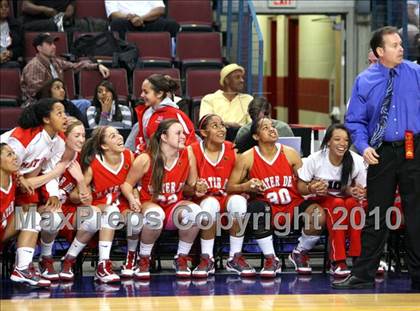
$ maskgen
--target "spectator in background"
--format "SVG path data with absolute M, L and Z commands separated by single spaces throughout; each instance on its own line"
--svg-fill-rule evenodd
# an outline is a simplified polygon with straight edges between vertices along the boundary
M 87 116 L 89 127 L 94 128 L 99 125 L 108 125 L 117 128 L 130 128 L 132 125 L 132 114 L 129 107 L 119 104 L 116 92 L 111 82 L 105 80 L 96 85 L 95 94 L 91 106 L 87 110 Z
M 139 129 L 136 138 L 136 152 L 140 153 L 145 151 L 153 134 L 156 132 L 157 128 L 162 120 L 174 118 L 178 120 L 182 126 L 186 140 L 185 144 L 188 145 L 196 141 L 194 125 L 187 115 L 174 103 L 172 99 L 178 86 L 177 82 L 168 76 L 165 76 L 161 74 L 153 74 L 143 81 L 141 97 L 144 99 L 144 105 L 138 105 L 135 109 L 137 116 Z
M 46 82 L 37 93 L 36 97 L 38 100 L 42 98 L 52 98 L 60 101 L 64 106 L 66 114 L 74 117 L 84 123 L 85 128 L 89 126 L 87 120 L 86 115 L 82 114 L 82 113 L 72 101 L 66 98 L 66 91 L 65 84 L 60 78 L 56 78 Z
M 105 0 L 105 6 L 107 15 L 110 20 L 110 26 L 112 31 L 119 31 L 120 38 L 124 38 L 125 32 L 130 31 L 165 31 L 170 33 L 172 38 L 175 38 L 180 26 L 172 19 L 163 17 L 165 13 L 165 5 L 163 1 L 155 0 L 129 1 L 123 1 Z
M 0 3 L 0 68 L 5 68 L 20 67 L 19 58 L 21 58 L 23 54 L 23 32 L 22 27 L 19 21 L 9 16 L 9 0 L 1 0 Z
M 248 112 L 253 122 L 254 121 L 265 116 L 270 118 L 272 106 L 264 97 L 258 97 L 253 99 L 250 103 L 248 107 Z M 241 127 L 238 132 L 235 139 L 235 146 L 240 154 L 254 146 L 251 134 L 251 122 Z M 289 137 L 294 135 L 291 129 L 287 123 L 277 120 L 271 119 L 273 125 L 277 130 L 279 137 Z
M 56 57 L 56 47 L 54 43 L 57 39 L 53 37 L 48 33 L 41 33 L 33 39 L 33 45 L 38 53 L 23 69 L 21 80 L 21 87 L 22 95 L 27 104 L 32 104 L 37 93 L 45 82 L 54 78 L 58 78 L 64 81 L 64 71 L 72 69 L 76 71 L 83 69 L 89 69 L 91 70 L 98 69 L 104 78 L 109 77 L 109 69 L 102 64 L 92 63 L 87 60 L 81 61 L 77 63 L 68 62 L 60 58 Z M 79 100 L 73 102 L 85 115 L 87 107 L 91 106 L 89 100 Z
M 75 9 L 75 0 L 24 0 L 22 3 L 22 11 L 25 31 L 62 31 L 69 26 L 73 25 Z
M 244 88 L 244 76 L 245 72 L 244 68 L 236 64 L 230 64 L 223 68 L 220 73 L 220 84 L 223 88 L 214 93 L 208 94 L 202 98 L 199 115 L 200 119 L 207 114 L 217 114 L 220 116 L 227 127 L 240 127 L 251 122 L 251 119 L 248 113 L 248 106 L 253 98 L 251 95 L 241 93 Z

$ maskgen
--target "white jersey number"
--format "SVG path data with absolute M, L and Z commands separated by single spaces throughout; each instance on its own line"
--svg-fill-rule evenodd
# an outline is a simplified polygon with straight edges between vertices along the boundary
M 275 205 L 279 205 L 279 204 L 283 205 L 287 204 L 291 202 L 291 197 L 288 189 L 284 188 L 280 188 L 277 192 L 271 192 L 266 195 L 266 197 L 269 201 L 271 203 Z

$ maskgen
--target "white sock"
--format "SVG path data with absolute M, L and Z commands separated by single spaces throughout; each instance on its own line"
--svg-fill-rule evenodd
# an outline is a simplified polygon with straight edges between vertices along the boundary
M 108 260 L 109 260 L 110 256 L 111 247 L 112 245 L 112 241 L 99 241 L 99 261 Z
M 240 253 L 242 249 L 243 244 L 244 236 L 241 237 L 237 237 L 230 235 L 230 244 L 229 259 L 232 259 L 236 253 Z
M 301 235 L 298 240 L 299 240 L 298 246 L 296 248 L 297 251 L 300 252 L 306 252 L 311 250 L 317 243 L 320 238 L 320 236 L 306 235 L 302 229 L 302 231 Z
M 214 243 L 215 239 L 206 240 L 202 239 L 201 240 L 201 253 L 204 254 L 208 254 L 210 258 L 213 258 L 213 253 Z
M 189 243 L 179 240 L 178 246 L 177 255 L 181 254 L 186 255 L 188 255 L 190 251 L 193 244 L 194 243 Z
M 52 255 L 52 250 L 54 242 L 55 241 L 49 242 L 51 243 L 46 243 L 41 239 L 40 238 L 41 246 L 41 257 L 51 257 Z
M 140 248 L 139 252 L 140 256 L 145 256 L 149 257 L 151 254 L 154 244 L 146 244 L 142 242 L 140 242 Z
M 257 239 L 257 242 L 261 250 L 265 256 L 272 255 L 276 256 L 275 255 L 275 253 L 273 243 L 273 239 L 271 235 L 269 236 L 261 239 Z
M 30 247 L 21 247 L 16 249 L 16 266 L 19 270 L 23 270 L 27 269 L 29 265 L 33 260 L 33 256 L 35 249 Z
M 136 239 L 135 240 L 129 239 L 127 237 L 127 247 L 128 251 L 135 252 L 137 248 L 138 242 L 140 240 Z
M 72 243 L 68 250 L 67 255 L 69 255 L 73 257 L 74 258 L 76 258 L 79 254 L 84 248 L 86 245 L 86 244 L 79 241 L 75 238 Z

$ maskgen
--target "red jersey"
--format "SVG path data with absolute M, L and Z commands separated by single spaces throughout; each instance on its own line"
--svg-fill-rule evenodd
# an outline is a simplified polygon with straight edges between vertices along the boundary
M 129 170 L 132 164 L 130 150 L 125 149 L 121 156 L 121 163 L 117 170 L 111 169 L 107 163 L 98 155 L 95 156 L 90 166 L 92 170 L 92 194 L 93 198 L 92 205 L 109 205 L 116 202 L 120 195 L 120 187 L 125 181 Z
M 173 163 L 172 167 L 169 168 L 165 166 L 164 170 L 164 174 L 161 192 L 157 200 L 153 200 L 164 209 L 167 209 L 171 207 L 176 203 L 183 199 L 183 188 L 188 177 L 189 173 L 189 161 L 187 149 L 180 150 L 178 159 Z M 152 179 L 153 164 L 151 162 L 148 170 L 141 180 L 140 191 L 140 201 L 143 202 L 152 201 L 153 190 L 151 185 Z
M 249 178 L 257 178 L 262 181 L 264 190 L 263 193 L 264 200 L 271 205 L 273 214 L 277 212 L 282 212 L 293 213 L 294 207 L 299 206 L 304 200 L 297 190 L 297 179 L 283 151 L 283 148 L 281 144 L 276 144 L 278 149 L 276 155 L 271 161 L 267 161 L 260 153 L 258 146 L 253 148 L 254 159 L 252 167 L 249 174 Z
M 198 177 L 205 179 L 208 188 L 207 195 L 222 196 L 226 197 L 226 185 L 234 167 L 236 157 L 233 144 L 231 142 L 225 141 L 216 163 L 212 162 L 207 156 L 204 151 L 204 146 L 203 142 L 191 144 L 191 147 L 196 159 Z
M 14 179 L 10 176 L 8 189 L 4 189 L 0 187 L 0 230 L 4 230 L 7 226 L 8 218 L 13 214 L 14 210 L 14 204 L 16 187 L 16 183 Z
M 149 120 L 146 129 L 144 129 L 143 124 L 143 117 L 147 109 L 151 108 L 144 105 L 138 105 L 135 109 L 137 115 L 139 130 L 135 141 L 136 147 L 136 153 L 140 153 L 145 151 L 147 146 L 147 142 L 150 138 L 156 131 L 161 121 L 167 119 L 177 119 L 181 124 L 183 128 L 184 132 L 186 136 L 186 140 L 185 144 L 189 145 L 196 141 L 194 125 L 187 115 L 179 109 L 173 106 L 163 106 L 154 111 Z

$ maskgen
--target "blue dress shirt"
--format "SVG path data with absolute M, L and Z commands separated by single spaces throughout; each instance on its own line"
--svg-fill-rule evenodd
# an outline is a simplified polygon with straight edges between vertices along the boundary
M 354 145 L 361 154 L 369 145 L 369 141 L 379 120 L 381 107 L 386 93 L 386 88 L 389 77 L 389 69 L 380 63 L 376 63 L 369 67 L 357 76 L 353 88 L 347 112 L 345 118 L 345 125 L 350 131 Z M 393 94 L 388 115 L 388 120 L 383 140 L 390 142 L 404 139 L 405 130 L 411 130 L 416 134 L 420 133 L 420 65 L 405 60 L 395 68 L 396 73 L 393 83 Z

